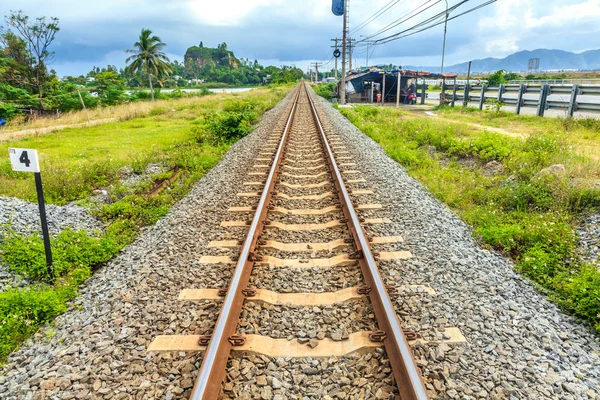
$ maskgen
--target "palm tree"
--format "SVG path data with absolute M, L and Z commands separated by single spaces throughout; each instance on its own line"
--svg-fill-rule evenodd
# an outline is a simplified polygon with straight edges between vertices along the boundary
M 161 50 L 166 46 L 157 35 L 152 36 L 152 31 L 148 29 L 142 29 L 141 33 L 139 37 L 139 41 L 134 44 L 135 49 L 125 50 L 125 52 L 133 55 L 126 59 L 126 64 L 132 63 L 127 67 L 132 74 L 139 72 L 143 72 L 148 74 L 149 83 L 152 97 L 152 101 L 154 101 L 154 96 L 152 82 L 152 76 L 154 74 L 158 78 L 163 75 L 168 75 L 171 71 L 171 66 L 167 63 L 171 60 Z

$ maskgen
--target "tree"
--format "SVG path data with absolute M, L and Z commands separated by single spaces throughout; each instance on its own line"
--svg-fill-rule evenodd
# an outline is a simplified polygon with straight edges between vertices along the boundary
M 132 63 L 127 67 L 133 75 L 137 72 L 145 72 L 148 76 L 149 84 L 152 95 L 152 101 L 154 101 L 154 95 L 152 83 L 152 74 L 159 78 L 164 75 L 168 75 L 171 71 L 168 57 L 161 50 L 167 45 L 157 36 L 152 36 L 152 31 L 148 29 L 142 29 L 141 33 L 139 37 L 139 41 L 134 44 L 135 49 L 126 50 L 126 53 L 133 55 L 126 59 L 126 64 Z
M 55 38 L 56 33 L 59 31 L 59 18 L 51 17 L 48 23 L 45 17 L 36 18 L 35 22 L 30 23 L 28 16 L 24 15 L 22 11 L 16 12 L 12 11 L 5 19 L 6 23 L 17 31 L 18 35 L 9 30 L 0 29 L 0 39 L 5 47 L 12 48 L 20 48 L 20 61 L 26 65 L 30 73 L 28 77 L 21 77 L 23 84 L 33 86 L 39 97 L 40 107 L 44 109 L 43 98 L 43 87 L 49 77 L 48 76 L 47 65 L 51 63 L 54 57 L 54 52 L 50 52 L 49 48 Z M 26 50 L 27 54 L 23 54 L 23 50 Z
M 488 79 L 488 85 L 491 86 L 497 86 L 501 84 L 506 83 L 505 76 L 506 71 L 504 70 L 499 70 L 488 76 L 487 81 Z
M 114 71 L 105 71 L 96 75 L 94 83 L 103 105 L 114 105 L 122 103 L 125 99 L 124 93 L 125 85 L 123 81 L 119 77 L 118 73 Z

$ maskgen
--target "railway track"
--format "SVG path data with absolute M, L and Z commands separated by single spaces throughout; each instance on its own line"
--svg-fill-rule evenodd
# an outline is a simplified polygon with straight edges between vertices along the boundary
M 395 294 L 397 288 L 386 286 L 377 266 L 378 261 L 410 258 L 410 252 L 395 250 L 403 238 L 370 236 L 368 227 L 389 222 L 386 218 L 370 218 L 370 212 L 382 208 L 373 202 L 374 195 L 336 134 L 326 133 L 306 84 L 302 83 L 294 91 L 282 129 L 274 132 L 248 171 L 247 192 L 237 193 L 241 206 L 231 207 L 232 220 L 221 222 L 223 229 L 247 230 L 245 239 L 210 242 L 209 248 L 231 250 L 231 256 L 204 256 L 200 262 L 230 264 L 233 270 L 229 288 L 184 289 L 179 296 L 182 301 L 223 300 L 221 312 L 211 335 L 160 336 L 149 346 L 149 351 L 204 351 L 201 367 L 191 393 L 191 399 L 215 399 L 221 396 L 234 397 L 231 385 L 224 385 L 228 363 L 235 354 L 260 354 L 269 357 L 342 357 L 353 352 L 367 352 L 383 346 L 397 389 L 394 394 L 403 399 L 427 399 L 428 395 L 421 373 L 413 358 L 409 343 L 419 339 L 418 333 L 403 330 L 396 314 L 389 292 Z M 278 291 L 252 277 L 262 267 L 298 270 L 316 268 L 328 270 L 355 268 L 361 272 L 358 284 L 346 282 L 327 286 L 325 291 L 303 293 L 292 290 Z M 320 320 L 318 332 L 290 334 L 290 327 L 276 324 L 265 330 L 248 309 L 275 305 L 294 309 L 322 311 L 319 307 L 326 307 L 335 314 L 340 304 L 356 304 L 352 318 L 341 326 L 327 326 L 324 315 L 315 315 L 315 320 Z M 448 337 L 460 342 L 459 333 L 452 332 Z

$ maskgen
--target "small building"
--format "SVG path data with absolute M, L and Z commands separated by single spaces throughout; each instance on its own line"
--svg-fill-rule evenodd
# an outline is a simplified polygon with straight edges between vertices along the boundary
M 372 67 L 366 70 L 351 73 L 346 78 L 346 98 L 348 103 L 365 103 L 376 102 L 381 94 L 380 101 L 386 103 L 396 103 L 398 78 L 400 75 L 400 89 L 401 103 L 404 99 L 404 92 L 413 84 L 417 87 L 423 84 L 425 79 L 455 79 L 457 75 L 449 74 L 439 74 L 422 71 L 402 70 L 398 69 L 386 70 Z M 421 90 L 417 90 L 417 98 L 423 95 Z M 338 86 L 338 92 L 341 82 Z

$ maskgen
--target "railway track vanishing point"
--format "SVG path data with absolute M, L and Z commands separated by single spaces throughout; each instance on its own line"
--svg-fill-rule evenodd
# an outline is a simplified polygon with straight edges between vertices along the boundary
M 212 241 L 208 247 L 241 249 L 238 257 L 206 256 L 201 259 L 202 263 L 236 264 L 228 289 L 184 289 L 179 296 L 182 301 L 223 299 L 222 307 L 212 335 L 158 336 L 147 351 L 204 351 L 202 364 L 191 394 L 191 399 L 216 399 L 221 394 L 227 363 L 232 351 L 252 352 L 274 357 L 320 357 L 343 356 L 355 351 L 384 346 L 401 399 L 427 399 L 428 395 L 420 372 L 413 358 L 409 343 L 419 339 L 418 333 L 402 330 L 388 292 L 395 293 L 396 288 L 386 286 L 377 266 L 377 260 L 405 259 L 412 256 L 408 251 L 373 252 L 372 245 L 402 242 L 401 237 L 368 237 L 361 225 L 391 222 L 383 218 L 362 218 L 358 212 L 382 208 L 377 204 L 361 203 L 357 200 L 373 194 L 370 190 L 352 189 L 353 185 L 364 183 L 337 135 L 326 134 L 306 84 L 302 83 L 294 90 L 283 132 L 273 132 L 249 174 L 252 179 L 244 185 L 264 188 L 261 192 L 238 193 L 239 198 L 259 199 L 255 206 L 232 207 L 229 211 L 233 213 L 254 213 L 252 220 L 222 221 L 222 227 L 248 227 L 245 241 Z M 324 338 L 307 346 L 304 342 L 273 338 L 254 334 L 240 335 L 238 326 L 245 301 L 255 301 L 272 304 L 292 304 L 302 306 L 330 305 L 367 296 L 372 307 L 378 329 L 351 333 L 343 341 Z M 329 268 L 357 264 L 360 268 L 365 285 L 322 293 L 282 293 L 249 287 L 254 265 L 267 265 L 298 268 L 316 267 Z M 311 232 L 332 229 L 341 232 L 341 237 L 328 242 L 293 243 L 279 241 L 270 231 L 296 232 L 300 239 L 309 237 Z M 457 329 L 448 329 L 448 342 L 463 342 L 464 338 Z M 306 253 L 329 254 L 327 258 L 296 258 Z M 287 223 L 281 216 L 294 218 L 302 223 Z M 285 191 L 298 191 L 310 194 L 288 195 Z M 291 257 L 277 257 L 286 253 Z

